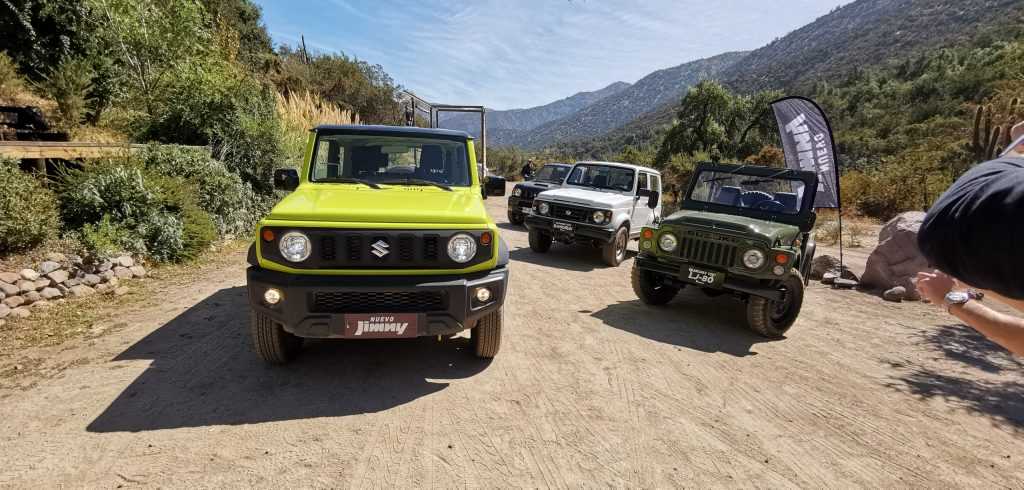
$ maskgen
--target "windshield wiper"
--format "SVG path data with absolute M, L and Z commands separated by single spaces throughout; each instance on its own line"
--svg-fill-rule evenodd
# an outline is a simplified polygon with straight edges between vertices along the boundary
M 716 182 L 729 179 L 737 173 L 747 167 L 749 165 L 741 165 L 740 167 L 735 169 L 734 171 L 730 172 L 724 176 L 707 179 L 703 180 L 704 183 Z
M 318 180 L 319 182 L 334 183 L 347 183 L 360 184 L 376 189 L 380 189 L 380 186 L 376 183 L 367 180 L 355 178 L 345 177 L 335 177 Z
M 787 168 L 771 175 L 770 175 L 763 179 L 756 179 L 743 181 L 739 184 L 746 185 L 766 183 L 771 183 L 776 181 L 775 179 L 780 176 L 787 173 L 791 172 L 793 170 Z
M 437 187 L 448 191 L 452 191 L 451 187 L 447 185 L 424 179 L 407 178 L 405 179 L 399 180 L 381 181 L 382 184 L 390 184 L 395 185 L 399 184 L 408 185 L 428 185 Z

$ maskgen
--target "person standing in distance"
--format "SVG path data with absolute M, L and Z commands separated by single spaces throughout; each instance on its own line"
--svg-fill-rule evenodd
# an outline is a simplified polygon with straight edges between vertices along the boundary
M 527 160 L 523 167 L 521 171 L 523 180 L 530 180 L 532 177 L 534 172 L 533 167 L 533 158 Z

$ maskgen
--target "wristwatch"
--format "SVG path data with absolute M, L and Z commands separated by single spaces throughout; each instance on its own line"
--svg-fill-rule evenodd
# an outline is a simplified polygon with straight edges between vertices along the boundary
M 945 295 L 945 302 L 947 309 L 948 313 L 953 305 L 964 305 L 972 299 L 971 295 L 967 292 L 959 291 L 951 291 Z

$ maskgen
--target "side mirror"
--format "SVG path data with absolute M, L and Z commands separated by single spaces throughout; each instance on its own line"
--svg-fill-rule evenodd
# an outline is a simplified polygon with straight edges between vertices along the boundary
M 660 193 L 657 191 L 648 191 L 647 196 L 648 194 L 647 206 L 651 209 L 655 209 L 658 207 L 660 200 Z
M 273 178 L 274 188 L 278 190 L 293 191 L 299 186 L 299 178 L 298 171 L 293 168 L 284 168 L 282 169 L 275 169 Z
M 506 179 L 503 177 L 495 175 L 489 175 L 485 183 L 485 188 L 486 194 L 493 196 L 504 196 L 506 193 Z

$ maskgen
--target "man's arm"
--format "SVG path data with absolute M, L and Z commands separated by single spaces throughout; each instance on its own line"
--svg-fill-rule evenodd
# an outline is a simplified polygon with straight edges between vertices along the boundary
M 1018 356 L 1024 356 L 1024 319 L 1017 318 L 995 311 L 975 300 L 971 300 L 963 305 L 950 305 L 949 312 L 985 336 Z

